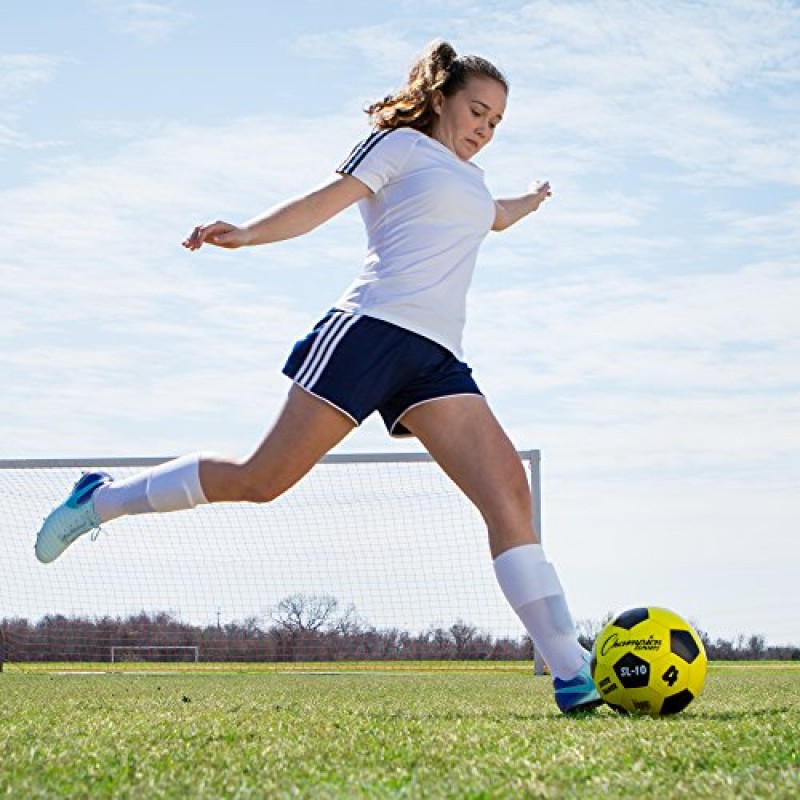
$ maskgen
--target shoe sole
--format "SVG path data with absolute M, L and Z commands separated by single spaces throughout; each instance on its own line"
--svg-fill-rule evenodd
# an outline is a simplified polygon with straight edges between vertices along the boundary
M 577 705 L 567 710 L 562 710 L 562 713 L 566 715 L 574 715 L 591 712 L 604 704 L 602 698 L 597 700 L 592 700 L 577 704 Z

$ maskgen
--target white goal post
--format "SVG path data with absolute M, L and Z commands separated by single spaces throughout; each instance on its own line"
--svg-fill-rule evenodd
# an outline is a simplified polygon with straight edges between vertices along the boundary
M 426 452 L 329 454 L 301 482 L 270 504 L 226 503 L 203 505 L 191 511 L 127 516 L 106 524 L 96 540 L 84 536 L 53 564 L 41 565 L 33 555 L 33 542 L 42 518 L 63 498 L 82 471 L 102 469 L 120 480 L 170 459 L 164 457 L 0 460 L 0 528 L 3 532 L 4 550 L 0 592 L 0 633 L 6 664 L 118 662 L 123 650 L 146 653 L 171 648 L 162 642 L 177 641 L 204 664 L 249 662 L 313 664 L 339 662 L 401 666 L 414 663 L 487 669 L 512 661 L 533 663 L 537 675 L 545 668 L 495 581 L 484 524 L 478 512 Z M 517 451 L 529 478 L 534 529 L 542 536 L 540 451 Z
M 110 648 L 110 660 L 112 664 L 119 663 L 124 660 L 117 657 L 118 653 L 134 652 L 143 651 L 146 653 L 156 651 L 190 651 L 193 655 L 192 662 L 199 663 L 199 646 L 173 645 L 112 645 Z

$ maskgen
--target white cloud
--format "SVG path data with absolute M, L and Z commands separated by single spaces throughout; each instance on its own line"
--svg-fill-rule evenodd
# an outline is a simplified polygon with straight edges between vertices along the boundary
M 24 142 L 22 134 L 15 130 L 11 127 L 0 122 L 0 148 L 12 145 L 20 145 Z
M 11 53 L 9 54 L 0 54 L 0 96 L 6 100 L 24 95 L 34 86 L 48 82 L 55 76 L 63 59 L 57 56 L 38 53 Z
M 179 0 L 90 0 L 90 6 L 95 9 L 108 20 L 109 24 L 114 31 L 131 36 L 146 45 L 159 44 L 169 39 L 192 19 L 192 13 L 185 9 L 184 3 Z
M 798 273 L 800 269 L 800 199 L 788 204 L 779 210 L 772 213 L 755 212 L 746 214 L 739 210 L 728 210 L 711 213 L 712 218 L 719 223 L 722 237 L 726 243 L 732 246 L 748 246 L 757 248 L 762 253 L 798 254 L 794 260 Z
M 32 101 L 32 97 L 37 87 L 54 79 L 64 59 L 58 56 L 39 53 L 9 53 L 0 55 L 0 158 L 5 148 L 18 148 L 36 149 L 49 146 L 52 142 L 32 141 L 20 127 L 20 117 Z
M 352 58 L 355 53 L 366 59 L 379 75 L 390 76 L 395 84 L 400 84 L 407 69 L 416 56 L 416 50 L 421 50 L 425 43 L 421 44 L 408 35 L 404 36 L 389 24 L 347 30 L 335 31 L 322 34 L 308 34 L 300 36 L 294 45 L 297 52 L 307 57 L 322 60 Z
M 619 98 L 624 92 L 651 92 L 655 97 L 676 96 L 714 97 L 736 87 L 746 87 L 766 79 L 778 81 L 800 77 L 800 62 L 795 44 L 800 18 L 795 9 L 785 3 L 764 3 L 753 0 L 723 5 L 685 2 L 640 4 L 629 2 L 613 2 L 600 5 L 590 2 L 537 2 L 524 6 L 514 27 L 508 27 L 509 16 L 500 13 L 494 26 L 490 22 L 484 30 L 490 42 L 496 38 L 509 53 L 510 64 L 526 50 L 539 57 L 537 63 L 545 78 L 556 72 L 562 78 L 605 88 Z M 570 59 L 555 60 L 569 52 Z

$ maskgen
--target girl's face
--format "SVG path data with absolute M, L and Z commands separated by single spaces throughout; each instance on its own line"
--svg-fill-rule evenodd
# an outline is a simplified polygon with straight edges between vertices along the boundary
M 505 110 L 507 99 L 506 91 L 502 84 L 492 78 L 475 76 L 468 79 L 464 88 L 447 98 L 438 91 L 433 99 L 433 109 L 437 116 L 431 132 L 432 137 L 446 146 L 464 161 L 468 161 L 490 142 Z

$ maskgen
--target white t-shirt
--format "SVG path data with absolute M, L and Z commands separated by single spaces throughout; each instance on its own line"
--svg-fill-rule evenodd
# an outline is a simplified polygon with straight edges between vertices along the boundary
M 438 141 L 412 128 L 376 131 L 356 147 L 336 172 L 355 176 L 374 193 L 358 204 L 367 230 L 368 248 L 362 272 L 335 304 L 337 308 L 382 319 L 436 341 L 461 359 L 463 330 L 466 316 L 466 295 L 474 271 L 478 249 L 495 219 L 495 206 L 479 167 L 463 160 Z

